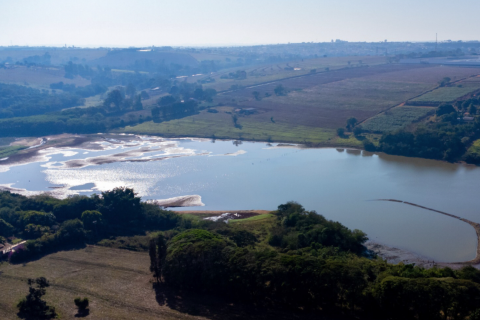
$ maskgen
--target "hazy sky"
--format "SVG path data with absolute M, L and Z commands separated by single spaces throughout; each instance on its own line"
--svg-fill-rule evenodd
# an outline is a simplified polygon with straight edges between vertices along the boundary
M 184 46 L 263 44 L 295 42 L 322 42 L 337 39 L 352 41 L 433 41 L 437 31 L 440 40 L 480 40 L 480 0 L 259 0 L 130 0 L 0 0 L 0 45 L 33 45 L 118 46 L 160 46 L 165 45 Z

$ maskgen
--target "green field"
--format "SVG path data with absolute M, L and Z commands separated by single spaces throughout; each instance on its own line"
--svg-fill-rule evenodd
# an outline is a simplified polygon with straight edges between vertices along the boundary
M 480 84 L 473 82 L 463 83 L 462 87 L 454 86 L 456 87 L 442 87 L 434 90 L 412 100 L 410 101 L 417 102 L 451 102 L 461 97 L 479 89 L 480 89 Z
M 248 116 L 239 117 L 238 122 L 242 127 L 241 129 L 234 127 L 232 115 L 224 112 L 231 112 L 234 108 L 226 107 L 219 107 L 219 113 L 209 113 L 205 110 L 196 115 L 176 120 L 167 121 L 162 123 L 146 122 L 133 127 L 125 127 L 121 132 L 158 135 L 169 137 L 199 137 L 223 139 L 239 139 L 257 141 L 301 142 L 322 143 L 328 143 L 331 139 L 335 137 L 335 131 L 326 129 L 302 126 L 292 126 L 287 122 L 274 120 L 274 124 L 269 117 L 261 114 Z
M 389 110 L 367 120 L 361 125 L 363 129 L 368 131 L 375 132 L 381 132 L 392 131 L 403 128 L 408 125 L 412 123 L 429 114 L 434 112 L 434 108 L 430 107 L 416 107 L 400 106 Z
M 232 220 L 228 222 L 242 223 L 254 221 L 257 221 L 265 219 L 269 219 L 275 216 L 271 214 L 261 214 L 263 215 L 258 215 L 243 219 L 233 220 Z
M 21 150 L 22 150 L 28 147 L 22 146 L 8 146 L 6 147 L 0 147 L 0 159 L 3 158 L 11 156 L 11 155 L 15 154 Z

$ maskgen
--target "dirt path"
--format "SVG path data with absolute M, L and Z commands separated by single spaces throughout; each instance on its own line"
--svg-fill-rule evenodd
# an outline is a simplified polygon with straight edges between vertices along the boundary
M 399 200 L 393 199 L 377 199 L 377 201 L 385 201 L 401 203 L 427 210 L 439 213 L 465 222 L 472 226 L 475 230 L 477 235 L 477 244 L 476 257 L 470 261 L 460 262 L 454 262 L 450 264 L 466 264 L 473 265 L 480 264 L 480 224 L 474 222 L 464 218 L 438 210 L 426 207 L 416 204 Z

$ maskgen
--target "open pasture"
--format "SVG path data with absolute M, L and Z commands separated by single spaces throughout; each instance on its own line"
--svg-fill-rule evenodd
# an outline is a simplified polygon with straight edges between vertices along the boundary
M 385 132 L 392 131 L 403 128 L 412 123 L 426 116 L 426 115 L 434 113 L 435 108 L 431 107 L 418 107 L 402 106 L 398 106 L 371 118 L 364 122 L 361 126 L 364 130 L 380 133 Z
M 26 296 L 28 292 L 27 278 L 46 277 L 51 283 L 44 298 L 48 304 L 55 307 L 60 319 L 75 319 L 79 316 L 73 300 L 77 297 L 88 297 L 90 302 L 89 313 L 84 319 L 123 319 L 127 320 L 134 319 L 196 320 L 207 319 L 216 320 L 227 319 L 278 319 L 283 320 L 301 317 L 305 319 L 318 319 L 318 315 L 294 314 L 295 311 L 265 309 L 231 301 L 222 297 L 205 294 L 187 293 L 162 286 L 154 287 L 149 269 L 150 261 L 148 253 L 98 247 L 88 247 L 84 249 L 58 252 L 25 264 L 11 265 L 5 263 L 0 265 L 0 287 L 9 289 L 0 291 L 0 318 L 5 320 L 18 319 L 16 305 L 20 299 Z M 259 227 L 253 227 L 258 235 L 265 235 L 265 228 L 256 221 L 250 221 Z M 261 222 L 269 220 L 264 218 Z
M 50 89 L 49 85 L 52 83 L 57 83 L 61 81 L 67 84 L 74 84 L 78 86 L 85 86 L 91 84 L 90 80 L 85 79 L 77 75 L 74 79 L 68 79 L 64 77 L 65 72 L 62 68 L 50 67 L 52 68 L 44 67 L 32 67 L 28 68 L 23 66 L 16 66 L 8 69 L 0 69 L 0 82 L 13 84 L 30 86 L 35 88 L 44 89 Z
M 77 296 L 88 297 L 90 301 L 90 312 L 87 319 L 190 319 L 191 317 L 161 305 L 156 301 L 149 270 L 149 258 L 148 253 L 143 253 L 99 247 L 89 247 L 85 249 L 55 253 L 24 265 L 12 265 L 4 264 L 0 266 L 0 283 L 2 288 L 10 288 L 0 293 L 0 319 L 17 319 L 16 303 L 28 293 L 27 279 L 44 276 L 52 283 L 47 290 L 46 301 L 54 306 L 62 319 L 74 319 L 77 312 L 73 300 Z

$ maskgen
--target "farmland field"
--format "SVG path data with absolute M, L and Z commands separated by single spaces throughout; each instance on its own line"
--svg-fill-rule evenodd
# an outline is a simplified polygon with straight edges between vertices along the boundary
M 414 102 L 450 102 L 465 95 L 477 90 L 480 89 L 480 83 L 472 82 L 464 82 L 461 87 L 456 86 L 454 87 L 442 87 L 427 93 L 423 95 L 412 100 Z
M 430 107 L 416 107 L 400 106 L 389 110 L 376 116 L 369 119 L 361 125 L 364 130 L 375 132 L 381 132 L 392 131 L 403 128 L 411 123 L 416 121 L 430 113 L 434 113 L 434 108 Z
M 345 121 L 350 117 L 356 117 L 359 122 L 364 121 L 438 86 L 438 81 L 448 76 L 460 80 L 480 73 L 480 69 L 433 66 L 377 65 L 378 66 L 349 68 L 276 81 L 264 84 L 221 93 L 214 97 L 214 104 L 223 106 L 214 108 L 219 113 L 209 113 L 205 110 L 196 115 L 181 119 L 158 123 L 148 122 L 120 130 L 125 132 L 172 136 L 208 137 L 269 141 L 295 142 L 299 143 L 308 142 L 325 145 L 340 145 L 351 146 L 362 145 L 355 138 L 341 139 L 336 137 L 335 129 L 345 126 Z M 402 126 L 415 120 L 425 114 L 425 109 L 411 110 L 409 115 L 405 114 L 406 108 L 401 115 L 396 109 L 394 117 L 380 118 L 371 123 L 380 127 L 379 121 L 390 121 L 397 126 Z M 235 109 L 254 108 L 256 113 L 246 116 L 238 115 L 239 128 L 234 126 L 232 118 Z M 288 95 L 275 96 L 274 89 L 280 84 L 287 89 Z M 469 89 L 477 84 L 464 84 Z M 258 92 L 258 99 L 252 94 Z M 387 130 L 385 125 L 379 131 Z
M 382 111 L 430 89 L 432 84 L 428 83 L 409 81 L 380 81 L 374 77 L 386 72 L 404 71 L 404 68 L 384 66 L 361 68 L 350 70 L 342 70 L 328 74 L 321 74 L 295 79 L 289 79 L 261 86 L 239 90 L 219 95 L 216 100 L 226 105 L 233 105 L 244 108 L 255 108 L 263 111 L 278 119 L 292 124 L 333 129 L 344 126 L 346 119 L 352 116 L 361 121 L 373 116 Z M 277 84 L 281 84 L 290 91 L 287 96 L 276 96 L 273 91 Z M 259 102 L 253 98 L 253 91 L 259 92 L 262 98 Z M 430 68 L 426 68 L 424 72 L 428 72 Z M 270 97 L 265 97 L 265 94 L 270 94 Z
M 368 65 L 372 66 L 386 63 L 384 57 L 336 57 L 334 58 L 322 58 L 291 62 L 257 66 L 245 69 L 237 67 L 225 70 L 209 76 L 216 82 L 204 84 L 204 88 L 212 88 L 218 91 L 222 91 L 230 89 L 232 85 L 236 85 L 242 87 L 250 86 L 266 82 L 275 81 L 290 77 L 306 75 L 310 75 L 311 70 L 315 70 L 321 74 L 325 73 L 325 68 L 332 70 L 350 67 L 349 70 L 356 69 L 365 69 L 358 66 L 364 67 Z M 242 80 L 230 79 L 222 79 L 221 76 L 239 70 L 246 70 L 247 78 Z M 188 77 L 187 81 L 193 82 L 206 77 Z M 348 63 L 350 60 L 350 66 Z
M 90 80 L 77 76 L 73 79 L 68 79 L 64 77 L 65 71 L 61 68 L 32 67 L 28 68 L 23 66 L 18 66 L 8 69 L 0 69 L 0 82 L 13 84 L 30 86 L 35 88 L 44 89 L 50 89 L 49 85 L 52 83 L 57 83 L 61 81 L 67 84 L 74 84 L 78 86 L 85 86 L 91 84 Z

